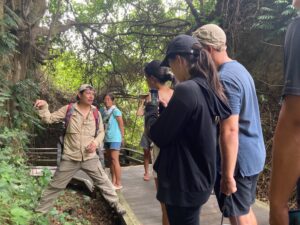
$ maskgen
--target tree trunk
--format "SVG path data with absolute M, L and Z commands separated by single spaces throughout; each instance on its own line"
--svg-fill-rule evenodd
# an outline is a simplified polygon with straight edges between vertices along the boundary
M 0 0 L 0 19 L 2 22 L 4 15 L 4 0 Z M 0 25 L 0 31 L 3 32 L 3 25 Z
M 6 0 L 0 0 L 0 21 L 3 21 L 4 17 L 4 1 Z M 0 55 L 0 69 L 3 71 L 2 69 L 3 67 L 7 62 L 7 57 L 2 55 Z M 0 117 L 0 126 L 8 126 L 9 122 L 7 117 Z M 0 36 L 3 36 L 3 34 L 5 31 L 3 24 L 4 23 L 1 23 L 0 28 Z M 9 110 L 9 102 L 5 102 L 7 103 L 4 106 L 4 110 Z M 5 77 L 1 77 L 5 80 L 9 79 L 8 78 L 6 75 Z M 1 76 L 3 76 L 2 74 Z M 0 91 L 1 93 L 1 89 Z

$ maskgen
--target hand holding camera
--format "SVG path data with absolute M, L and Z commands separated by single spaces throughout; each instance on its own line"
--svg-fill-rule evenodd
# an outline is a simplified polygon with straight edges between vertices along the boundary
M 150 96 L 151 100 L 150 98 L 150 103 L 153 105 L 158 106 L 159 102 L 158 94 L 158 90 L 156 89 L 150 89 Z

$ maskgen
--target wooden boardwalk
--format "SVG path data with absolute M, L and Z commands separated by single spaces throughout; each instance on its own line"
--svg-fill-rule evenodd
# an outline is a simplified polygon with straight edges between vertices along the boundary
M 143 180 L 143 175 L 144 171 L 143 166 L 132 166 L 128 167 L 122 167 L 122 180 L 123 188 L 121 192 L 124 198 L 141 224 L 144 225 L 161 225 L 161 214 L 160 205 L 155 196 L 156 194 L 154 180 L 147 181 L 147 182 Z M 219 225 L 221 222 L 221 215 L 219 211 L 217 203 L 214 195 L 212 195 L 208 202 L 204 205 L 201 211 L 200 221 L 202 225 Z M 267 207 L 264 204 L 257 202 L 253 208 L 258 220 L 258 225 L 268 225 L 269 212 Z M 228 220 L 224 220 L 223 224 L 229 224 Z

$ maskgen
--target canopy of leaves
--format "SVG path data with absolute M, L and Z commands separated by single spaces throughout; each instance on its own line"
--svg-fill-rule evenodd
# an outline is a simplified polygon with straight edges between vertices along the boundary
M 75 28 L 69 32 L 57 38 L 55 47 L 61 51 L 68 51 L 75 52 L 80 59 L 83 66 L 80 71 L 82 78 L 82 82 L 86 82 L 94 84 L 100 90 L 110 89 L 120 92 L 126 92 L 125 88 L 128 83 L 134 84 L 142 78 L 141 73 L 145 62 L 157 58 L 161 58 L 167 41 L 171 38 L 179 33 L 185 33 L 191 24 L 190 20 L 186 19 L 183 13 L 183 9 L 182 3 L 168 5 L 160 0 L 138 1 L 89 1 L 85 3 L 79 3 L 75 1 L 70 1 L 67 8 L 70 10 L 64 13 L 64 16 L 70 18 L 76 22 Z M 64 76 L 59 71 L 55 71 L 56 76 Z M 69 59 L 64 56 L 64 61 Z M 49 63 L 57 63 L 57 60 Z M 52 52 L 56 54 L 57 50 Z M 182 15 L 174 16 L 181 13 Z
M 168 1 L 164 0 L 118 0 L 106 1 L 102 0 L 88 1 L 65 1 L 52 0 L 49 12 L 48 20 L 56 15 L 57 21 L 63 24 L 73 20 L 73 27 L 67 32 L 62 33 L 54 38 L 52 44 L 52 51 L 50 51 L 50 59 L 45 66 L 45 72 L 59 89 L 75 91 L 80 83 L 91 83 L 97 89 L 100 96 L 111 90 L 124 100 L 129 96 L 135 96 L 145 91 L 137 87 L 143 86 L 143 67 L 146 62 L 155 59 L 162 59 L 168 42 L 173 37 L 181 33 L 189 33 L 200 25 L 210 22 L 216 22 L 221 24 L 228 34 L 228 41 L 230 48 L 234 51 L 238 44 L 239 36 L 242 32 L 247 32 L 251 29 L 271 29 L 274 34 L 269 34 L 273 37 L 284 30 L 289 19 L 296 14 L 294 10 L 289 4 L 287 0 L 265 1 L 255 1 L 235 0 L 231 1 L 203 0 Z M 137 102 L 135 100 L 122 109 L 133 116 Z M 131 122 L 126 126 L 133 126 Z M 57 6 L 62 5 L 63 10 Z M 136 120 L 131 117 L 130 121 Z M 46 19 L 44 23 L 49 23 Z
M 271 39 L 275 37 L 279 34 L 281 34 L 286 31 L 288 23 L 289 23 L 291 18 L 295 16 L 296 16 L 296 11 L 290 3 L 290 1 L 286 0 L 276 0 L 271 3 L 272 4 L 267 4 L 261 7 L 259 11 L 259 14 L 256 21 L 253 25 L 253 28 L 257 29 L 266 30 L 270 31 L 268 36 L 267 34 L 267 39 Z
M 58 89 L 74 93 L 80 83 L 90 83 L 94 85 L 100 95 L 108 91 L 114 91 L 117 96 L 117 103 L 123 112 L 126 128 L 125 132 L 127 144 L 137 146 L 143 127 L 143 119 L 136 116 L 138 101 L 137 95 L 147 92 L 147 87 L 143 75 L 143 69 L 144 63 L 154 59 L 162 59 L 168 41 L 173 37 L 181 33 L 189 33 L 201 25 L 210 22 L 219 23 L 227 33 L 229 41 L 228 45 L 238 50 L 238 37 L 243 32 L 262 30 L 263 36 L 275 39 L 285 30 L 288 22 L 296 13 L 287 0 L 184 0 L 76 0 L 34 0 L 9 0 L 0 2 L 0 59 L 0 166 L 1 170 L 0 183 L 0 223 L 25 224 L 36 218 L 32 211 L 42 185 L 27 176 L 23 150 L 28 142 L 28 136 L 34 133 L 34 129 L 41 126 L 32 105 L 35 99 L 39 97 L 37 76 L 41 65 L 44 73 Z M 32 194 L 31 190 L 39 190 Z

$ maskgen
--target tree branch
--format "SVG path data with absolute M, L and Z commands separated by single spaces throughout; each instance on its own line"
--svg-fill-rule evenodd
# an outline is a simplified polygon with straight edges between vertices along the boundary
M 104 25 L 111 25 L 124 24 L 128 23 L 133 25 L 131 26 L 157 26 L 167 28 L 172 28 L 180 26 L 186 26 L 190 25 L 190 21 L 189 23 L 188 21 L 176 18 L 172 19 L 164 20 L 163 21 L 157 22 L 150 22 L 147 20 L 133 20 L 109 22 L 106 21 L 97 23 L 76 22 L 75 23 L 74 21 L 75 25 L 82 26 L 93 26 L 93 25 L 101 27 Z M 162 24 L 167 24 L 172 22 L 180 22 L 183 24 L 177 24 L 173 26 L 168 25 L 164 25 Z
M 203 0 L 199 0 L 200 6 L 200 13 L 201 17 L 205 17 L 204 3 L 204 1 Z
M 202 25 L 201 17 L 200 16 L 198 12 L 192 2 L 192 0 L 185 0 L 185 1 L 189 7 L 193 16 L 194 16 L 196 22 L 198 27 Z
M 111 56 L 108 55 L 98 50 L 100 49 L 96 46 L 95 45 L 92 40 L 91 41 L 89 37 L 87 37 L 87 36 L 82 29 L 79 28 L 79 30 L 83 37 L 83 40 L 87 40 L 90 46 L 92 46 L 92 49 L 98 53 L 99 54 L 103 55 L 109 59 L 112 64 L 114 71 L 116 71 L 116 67 Z M 82 43 L 88 48 L 89 50 L 89 46 L 86 43 Z
M 68 30 L 77 24 L 73 21 L 72 20 L 68 20 L 66 24 L 62 24 L 54 26 L 52 30 L 51 31 L 51 36 L 54 36 L 60 33 L 64 32 Z M 34 27 L 32 30 L 33 36 L 33 40 L 34 40 L 38 37 L 45 37 L 49 35 L 49 28 L 45 27 Z
M 54 27 L 57 22 L 60 15 L 60 12 L 61 0 L 58 0 L 57 5 L 57 10 L 55 14 L 53 16 L 52 14 L 52 19 L 49 30 L 46 42 L 44 49 L 44 52 L 48 51 L 48 48 L 51 40 L 52 34 Z

